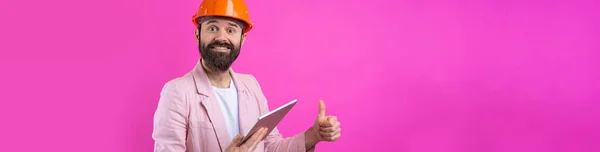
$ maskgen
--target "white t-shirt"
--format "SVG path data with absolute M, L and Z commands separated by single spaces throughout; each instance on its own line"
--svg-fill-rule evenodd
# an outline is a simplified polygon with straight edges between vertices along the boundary
M 228 88 L 218 88 L 213 86 L 213 89 L 217 98 L 218 99 L 221 110 L 225 119 L 226 124 L 229 135 L 229 140 L 232 140 L 239 132 L 238 106 L 238 97 L 237 90 L 233 82 L 233 80 L 231 80 L 230 87 Z

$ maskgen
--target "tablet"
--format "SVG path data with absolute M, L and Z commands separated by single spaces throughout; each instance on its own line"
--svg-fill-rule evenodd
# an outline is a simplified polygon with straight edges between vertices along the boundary
M 248 131 L 245 135 L 242 140 L 237 146 L 239 146 L 246 142 L 249 138 L 251 136 L 262 127 L 264 127 L 268 129 L 266 135 L 269 135 L 270 133 L 278 124 L 283 118 L 292 108 L 296 103 L 298 99 L 295 99 L 283 105 L 273 110 L 266 114 L 262 115 L 254 125 L 251 130 Z M 267 136 L 265 136 L 259 140 L 264 140 Z

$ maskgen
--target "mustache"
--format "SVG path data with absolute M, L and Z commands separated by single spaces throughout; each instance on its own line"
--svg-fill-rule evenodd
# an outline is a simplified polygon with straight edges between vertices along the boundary
M 211 42 L 208 46 L 207 44 L 207 48 L 208 48 L 211 49 L 209 48 L 220 47 L 224 47 L 230 49 L 234 49 L 234 46 L 231 44 L 226 42 L 220 41 L 214 41 L 216 42 Z

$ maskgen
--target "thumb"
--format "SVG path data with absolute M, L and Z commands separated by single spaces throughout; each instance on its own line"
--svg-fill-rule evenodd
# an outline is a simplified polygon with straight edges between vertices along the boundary
M 323 100 L 319 100 L 319 113 L 318 117 L 320 118 L 324 118 L 325 117 L 326 107 L 326 106 Z

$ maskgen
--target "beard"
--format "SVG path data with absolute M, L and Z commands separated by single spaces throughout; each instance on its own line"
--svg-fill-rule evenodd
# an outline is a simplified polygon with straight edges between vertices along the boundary
M 200 43 L 199 47 L 199 51 L 202 59 L 210 70 L 221 72 L 224 72 L 228 70 L 239 55 L 240 51 L 240 46 L 235 46 L 232 44 L 222 41 L 214 41 L 208 44 Z M 216 47 L 224 47 L 230 50 L 229 52 L 217 52 L 211 49 Z

